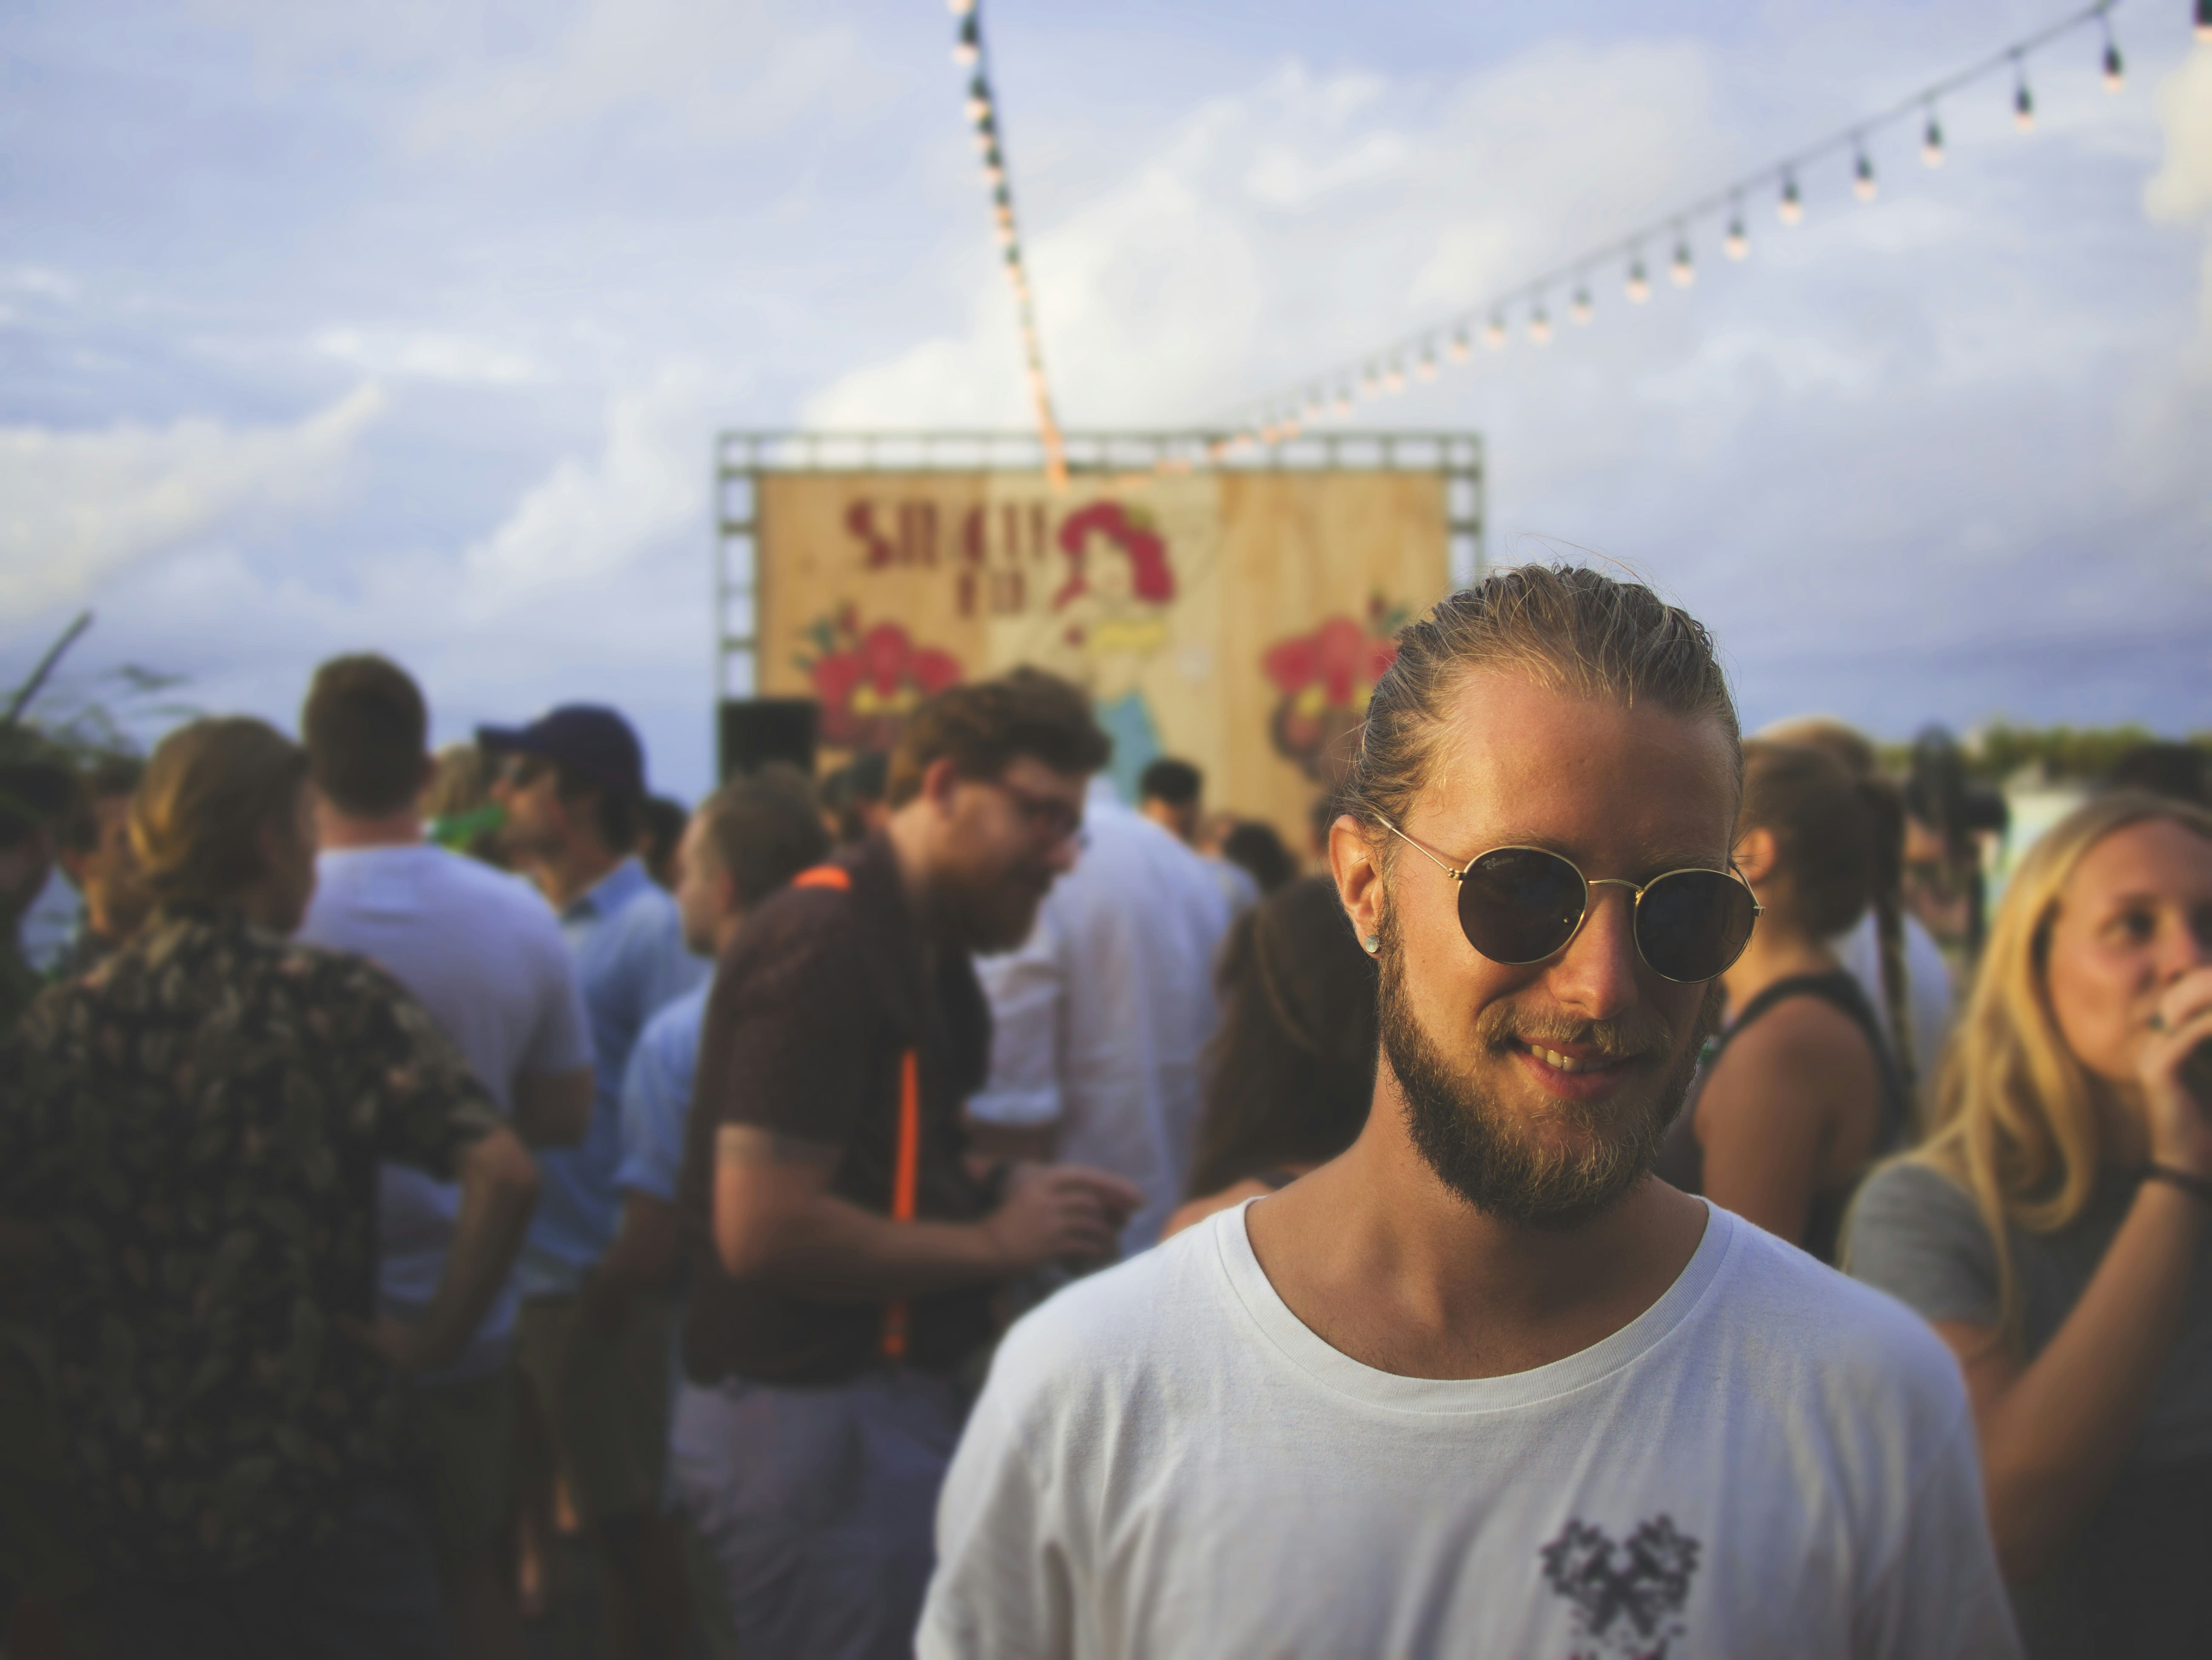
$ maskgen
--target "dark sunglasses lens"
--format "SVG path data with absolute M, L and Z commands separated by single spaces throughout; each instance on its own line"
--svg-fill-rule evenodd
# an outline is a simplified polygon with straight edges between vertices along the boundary
M 1671 980 L 1687 982 L 1711 981 L 1733 964 L 1747 944 L 1755 919 L 1754 901 L 1747 885 L 1724 873 L 1685 870 L 1665 875 L 1647 887 L 1637 911 L 1635 926 L 1639 950 L 1652 970 Z
M 1575 866 L 1559 856 L 1536 849 L 1504 848 L 1485 854 L 1468 867 L 1459 885 L 1458 910 L 1464 933 L 1477 951 L 1492 960 L 1506 965 L 1540 962 L 1560 950 L 1571 938 L 1583 914 L 1587 893 Z

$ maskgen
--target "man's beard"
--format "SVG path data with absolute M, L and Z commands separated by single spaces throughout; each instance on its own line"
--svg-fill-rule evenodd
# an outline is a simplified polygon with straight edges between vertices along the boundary
M 1619 1020 L 1589 1021 L 1493 1004 L 1477 1021 L 1474 1036 L 1479 1054 L 1500 1070 L 1511 1065 L 1511 1042 L 1586 1046 L 1603 1055 L 1662 1056 L 1668 1068 L 1655 1087 L 1630 1079 L 1612 1101 L 1552 1103 L 1548 1114 L 1571 1128 L 1579 1145 L 1565 1150 L 1548 1149 L 1531 1137 L 1520 1113 L 1486 1087 L 1471 1069 L 1455 1067 L 1442 1054 L 1408 1004 L 1403 982 L 1403 954 L 1386 935 L 1379 985 L 1381 1043 L 1405 1098 L 1407 1122 L 1417 1150 L 1446 1186 L 1480 1211 L 1513 1225 L 1559 1231 L 1571 1230 L 1612 1208 L 1647 1173 L 1694 1077 L 1700 1044 L 1718 1015 L 1718 984 L 1708 996 L 1698 1028 L 1684 1041 L 1648 1008 Z
M 1033 929 L 1039 906 L 1055 874 L 1048 866 L 1024 865 L 1009 869 L 1002 866 L 986 873 L 965 872 L 939 879 L 934 901 L 937 921 L 948 944 L 981 955 L 1011 951 L 1025 943 Z

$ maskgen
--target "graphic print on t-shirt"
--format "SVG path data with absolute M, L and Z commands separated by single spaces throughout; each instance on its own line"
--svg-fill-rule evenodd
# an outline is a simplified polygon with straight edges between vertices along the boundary
M 1575 1624 L 1594 1644 L 1587 1650 L 1578 1647 L 1571 1660 L 1664 1660 L 1672 1644 L 1687 1634 L 1680 1615 L 1699 1558 L 1700 1542 L 1678 1530 L 1666 1514 L 1642 1522 L 1624 1543 L 1617 1543 L 1600 1527 L 1571 1519 L 1557 1538 L 1540 1549 L 1545 1578 L 1554 1591 L 1575 1605 Z

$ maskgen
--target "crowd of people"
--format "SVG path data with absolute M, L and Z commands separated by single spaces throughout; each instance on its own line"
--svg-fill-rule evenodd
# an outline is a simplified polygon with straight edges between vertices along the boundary
M 194 720 L 136 759 L 69 764 L 21 727 L 0 728 L 0 1581 L 8 1657 L 515 1656 L 586 1565 L 611 1657 L 1418 1655 L 2184 1656 L 2212 1651 L 2212 822 L 2203 768 L 2136 767 L 2039 837 L 1984 919 L 1962 784 L 1893 774 L 1862 733 L 1814 718 L 1745 737 L 1706 630 L 1643 588 L 1577 566 L 1498 571 L 1408 626 L 1299 854 L 1271 825 L 1208 812 L 1198 768 L 1158 760 L 1125 805 L 1085 694 L 1035 669 L 949 688 L 917 708 L 889 755 L 750 769 L 689 809 L 650 791 L 642 745 L 617 711 L 575 703 L 432 755 L 421 688 L 382 656 L 341 657 L 315 672 L 293 738 L 248 717 Z M 12 924 L 56 860 L 82 900 L 79 929 L 41 985 L 15 951 Z

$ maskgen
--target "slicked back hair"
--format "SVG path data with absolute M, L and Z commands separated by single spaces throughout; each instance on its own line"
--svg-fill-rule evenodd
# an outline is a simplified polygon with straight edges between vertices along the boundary
M 1716 721 L 1740 755 L 1741 727 L 1709 630 L 1642 585 L 1619 580 L 1587 567 L 1531 565 L 1496 571 L 1474 587 L 1455 593 L 1398 633 L 1396 660 L 1373 691 L 1356 754 L 1337 798 L 1343 807 L 1381 836 L 1382 818 L 1403 826 L 1446 731 L 1451 699 L 1470 673 L 1507 670 L 1565 694 L 1654 706 L 1688 718 Z

